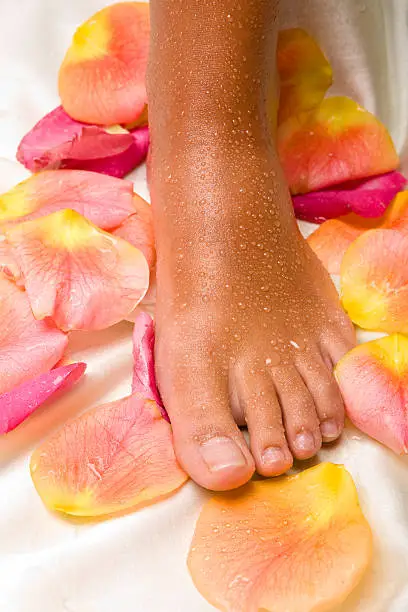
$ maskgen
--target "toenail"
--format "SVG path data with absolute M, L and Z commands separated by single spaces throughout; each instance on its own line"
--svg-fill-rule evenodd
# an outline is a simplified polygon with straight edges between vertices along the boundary
M 323 421 L 320 425 L 321 433 L 324 438 L 334 439 L 338 437 L 340 432 L 339 427 L 336 421 L 332 419 L 327 419 L 329 420 Z
M 262 462 L 267 465 L 280 463 L 286 463 L 287 458 L 286 455 L 282 449 L 278 447 L 269 447 L 263 452 L 262 457 Z
M 311 452 L 315 450 L 316 444 L 314 436 L 310 432 L 304 431 L 296 436 L 294 444 L 298 450 L 306 452 Z
M 229 437 L 214 437 L 201 444 L 201 454 L 210 471 L 214 472 L 230 468 L 235 468 L 245 466 L 247 462 L 240 448 Z

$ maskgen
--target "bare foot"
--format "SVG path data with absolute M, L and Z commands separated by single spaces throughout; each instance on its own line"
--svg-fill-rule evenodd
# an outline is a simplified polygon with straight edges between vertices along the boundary
M 208 98 L 192 96 L 189 88 L 165 73 L 166 55 L 159 40 L 155 38 L 155 4 L 166 4 L 166 0 L 153 0 L 153 36 L 149 82 L 149 114 L 152 138 L 150 181 L 157 239 L 156 369 L 159 387 L 173 425 L 176 453 L 182 465 L 197 483 L 212 490 L 227 489 L 243 485 L 256 470 L 266 476 L 282 474 L 292 466 L 293 458 L 306 459 L 317 453 L 322 443 L 336 439 L 343 429 L 344 411 L 340 392 L 332 374 L 332 367 L 354 344 L 354 329 L 341 307 L 331 280 L 298 232 L 290 200 L 266 123 L 266 114 L 259 114 L 259 101 L 226 94 L 219 114 L 208 110 L 220 103 L 216 93 L 208 107 Z M 250 437 L 249 449 L 238 426 L 247 425 Z M 178 90 L 177 104 L 172 103 L 172 88 Z M 172 48 L 171 64 L 177 63 Z M 206 79 L 202 62 L 196 59 Z

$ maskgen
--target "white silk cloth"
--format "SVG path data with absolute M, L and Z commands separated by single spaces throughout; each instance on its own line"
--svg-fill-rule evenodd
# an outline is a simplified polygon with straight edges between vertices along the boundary
M 186 567 L 186 558 L 197 515 L 209 494 L 190 482 L 172 498 L 123 517 L 96 523 L 71 522 L 48 512 L 35 492 L 29 473 L 29 454 L 42 437 L 84 408 L 121 397 L 129 392 L 132 365 L 131 348 L 131 325 L 124 323 L 100 333 L 85 335 L 74 334 L 70 343 L 71 357 L 88 363 L 87 379 L 66 397 L 40 411 L 9 436 L 0 440 L 0 612 L 209 612 L 213 609 L 194 588 Z M 285 24 L 304 26 L 320 40 L 334 67 L 335 82 L 332 92 L 349 94 L 376 114 L 387 124 L 401 153 L 408 158 L 408 0 L 282 0 Z M 0 0 L 0 192 L 28 175 L 14 160 L 19 139 L 43 115 L 57 105 L 57 70 L 76 26 L 107 3 L 101 0 Z M 341 608 L 341 612 L 408 612 L 408 459 L 398 457 L 348 426 L 341 443 L 321 451 L 318 458 L 344 464 L 354 477 L 364 511 L 374 531 L 375 546 L 373 563 L 361 585 Z M 147 198 L 144 168 L 133 173 L 136 191 Z

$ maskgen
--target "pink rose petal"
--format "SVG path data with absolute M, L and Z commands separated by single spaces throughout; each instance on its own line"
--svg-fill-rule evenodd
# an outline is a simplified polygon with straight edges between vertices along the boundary
M 66 334 L 59 330 L 49 319 L 38 321 L 34 318 L 26 292 L 18 288 L 15 283 L 0 276 L 0 393 L 4 393 L 17 386 L 51 369 L 61 358 L 68 342 Z
M 132 146 L 133 138 L 130 133 L 123 130 L 119 133 L 110 133 L 105 127 L 85 124 L 71 119 L 60 105 L 42 118 L 22 140 L 17 150 L 17 159 L 27 168 L 33 172 L 37 172 L 44 169 L 56 169 L 65 166 L 65 162 L 75 159 L 78 165 L 70 167 L 81 168 L 81 161 L 101 159 L 121 154 Z
M 50 398 L 57 392 L 68 391 L 81 377 L 86 369 L 86 364 L 81 362 L 60 367 L 52 370 L 22 384 L 11 391 L 0 395 L 0 435 L 12 431 L 46 401 Z
M 64 167 L 73 169 L 78 168 L 112 176 L 121 179 L 142 163 L 146 158 L 149 146 L 149 130 L 147 126 L 142 126 L 131 131 L 132 143 L 124 152 L 98 159 L 80 160 L 71 159 L 64 164 Z
M 328 219 L 335 218 L 345 215 L 351 211 L 361 216 L 370 218 L 381 216 L 397 193 L 403 189 L 407 182 L 405 178 L 401 173 L 396 171 L 371 178 L 338 185 L 337 187 L 295 196 L 293 197 L 293 201 L 296 217 L 303 220 L 316 223 L 321 223 Z
M 134 365 L 132 387 L 132 393 L 139 393 L 146 399 L 154 400 L 159 407 L 163 417 L 169 420 L 167 413 L 164 407 L 156 384 L 154 360 L 154 344 L 155 340 L 154 327 L 154 323 L 152 317 L 143 311 L 137 318 L 135 322 L 133 336 L 133 351 Z

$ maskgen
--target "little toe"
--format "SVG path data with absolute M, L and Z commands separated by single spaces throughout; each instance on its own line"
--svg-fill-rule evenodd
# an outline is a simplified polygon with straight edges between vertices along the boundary
M 286 434 L 290 450 L 297 459 L 304 460 L 313 456 L 319 451 L 322 441 L 318 418 L 314 402 L 309 390 L 294 365 L 274 368 L 272 374 L 282 411 Z
M 258 473 L 264 476 L 276 476 L 284 473 L 292 467 L 293 458 L 288 446 L 283 425 L 281 409 L 272 381 L 269 376 L 257 374 L 251 375 L 244 373 L 238 382 L 240 401 L 249 432 L 251 450 Z
M 190 384 L 185 377 L 182 385 L 178 385 L 169 393 L 161 388 L 162 395 L 172 423 L 176 456 L 182 466 L 196 483 L 204 487 L 213 490 L 229 490 L 245 484 L 251 477 L 255 468 L 253 459 L 243 436 L 233 419 L 228 400 L 228 389 L 218 384 L 216 372 L 201 371 L 189 376 Z
M 309 355 L 307 359 L 302 359 L 297 362 L 297 368 L 314 401 L 318 417 L 320 421 L 320 429 L 323 442 L 331 442 L 339 437 L 344 427 L 344 406 L 342 397 L 338 386 L 333 374 L 324 362 L 322 357 L 317 353 L 312 356 Z

